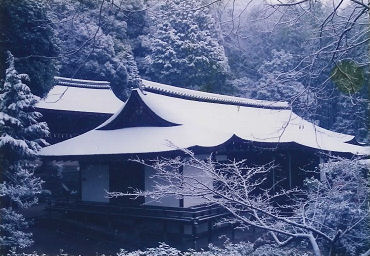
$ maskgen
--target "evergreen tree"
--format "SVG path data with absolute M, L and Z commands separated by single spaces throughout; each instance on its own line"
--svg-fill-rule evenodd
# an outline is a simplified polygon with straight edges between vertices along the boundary
M 225 91 L 224 85 L 228 74 L 229 68 L 227 59 L 223 47 L 219 42 L 216 26 L 208 8 L 202 8 L 196 9 L 195 7 L 199 5 L 198 1 L 193 0 L 177 1 L 164 1 L 159 3 L 151 18 L 153 21 L 151 45 L 152 52 L 148 58 L 149 66 L 148 76 L 152 79 L 162 82 L 185 87 L 199 88 L 206 91 L 221 92 Z
M 43 140 L 49 133 L 48 128 L 46 123 L 37 121 L 42 117 L 40 113 L 34 111 L 34 104 L 40 99 L 32 94 L 30 88 L 21 81 L 29 76 L 22 74 L 18 74 L 14 66 L 14 57 L 9 53 L 8 61 L 9 66 L 6 72 L 5 81 L 0 92 L 0 162 L 1 176 L 0 191 L 1 203 L 0 244 L 2 248 L 9 246 L 14 246 L 22 248 L 28 246 L 32 243 L 31 234 L 24 231 L 27 227 L 28 223 L 19 211 L 21 209 L 27 208 L 37 203 L 37 196 L 41 191 L 42 180 L 34 176 L 34 172 L 37 166 L 37 161 L 36 152 L 47 143 Z
M 269 60 L 267 60 L 262 64 L 258 70 L 260 78 L 254 86 L 249 88 L 249 97 L 265 100 L 276 101 L 286 101 L 290 103 L 295 111 L 301 115 L 307 118 L 314 113 L 313 109 L 314 105 L 314 98 L 309 89 L 305 87 L 299 79 L 302 75 L 300 71 L 294 72 L 290 71 L 294 68 L 294 63 L 292 54 L 284 51 L 279 51 L 273 50 L 272 53 L 273 57 Z
M 102 10 L 100 13 L 100 3 L 90 0 L 82 2 L 72 1 L 52 0 L 50 4 L 49 16 L 55 24 L 55 28 L 59 43 L 62 52 L 61 59 L 60 73 L 62 76 L 86 79 L 91 80 L 105 80 L 110 81 L 113 90 L 117 96 L 123 100 L 126 100 L 131 87 L 137 87 L 140 80 L 127 33 L 128 25 L 126 20 L 128 15 L 114 6 L 103 3 Z M 127 9 L 136 9 L 140 8 L 140 4 L 133 0 L 121 7 Z M 72 22 L 64 19 L 72 14 L 76 14 Z
M 55 58 L 49 58 L 58 56 L 59 50 L 56 44 L 56 39 L 51 21 L 46 15 L 45 6 L 47 1 L 41 0 L 0 0 L 0 81 L 5 78 L 6 64 L 7 55 L 5 51 L 9 50 L 17 57 L 15 65 L 19 72 L 28 74 L 30 78 L 29 86 L 34 94 L 41 96 L 48 92 L 53 85 L 53 78 L 57 71 L 57 62 Z

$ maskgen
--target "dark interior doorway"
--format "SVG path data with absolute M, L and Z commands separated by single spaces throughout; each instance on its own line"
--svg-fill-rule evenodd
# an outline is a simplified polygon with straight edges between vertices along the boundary
M 109 177 L 109 183 L 110 191 L 121 192 L 132 192 L 133 189 L 145 190 L 145 169 L 143 165 L 135 162 L 129 161 L 118 161 L 110 164 L 109 169 L 110 174 Z M 113 204 L 125 206 L 138 206 L 144 203 L 145 199 L 141 197 L 134 200 L 129 197 L 119 197 L 117 198 L 111 198 L 110 201 Z

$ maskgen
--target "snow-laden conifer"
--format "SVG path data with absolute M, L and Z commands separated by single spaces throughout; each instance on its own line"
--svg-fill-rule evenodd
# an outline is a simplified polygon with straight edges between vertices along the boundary
M 157 5 L 151 18 L 153 21 L 153 38 L 151 38 L 151 53 L 147 59 L 150 64 L 149 73 L 150 78 L 162 82 L 189 88 L 189 87 L 198 88 L 206 91 L 219 92 L 225 91 L 224 84 L 229 71 L 229 67 L 226 55 L 223 47 L 220 43 L 220 39 L 215 21 L 210 13 L 209 8 L 197 8 L 200 2 L 192 0 L 184 1 L 162 1 Z
M 29 224 L 18 210 L 27 208 L 37 203 L 37 195 L 41 193 L 42 179 L 35 177 L 34 172 L 37 166 L 37 160 L 36 153 L 46 143 L 44 138 L 48 135 L 49 131 L 46 123 L 40 122 L 41 114 L 34 109 L 35 103 L 40 99 L 31 93 L 30 89 L 23 81 L 28 79 L 28 76 L 24 74 L 18 74 L 14 66 L 14 58 L 9 52 L 8 63 L 9 66 L 6 71 L 6 75 L 4 83 L 1 88 L 0 95 L 0 154 L 1 178 L 0 189 L 1 203 L 0 243 L 1 247 L 11 246 L 26 247 L 32 243 L 31 234 L 24 231 Z

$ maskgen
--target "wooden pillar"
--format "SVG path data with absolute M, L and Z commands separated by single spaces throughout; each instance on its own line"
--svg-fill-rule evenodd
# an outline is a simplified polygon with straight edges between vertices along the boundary
M 196 251 L 198 249 L 197 246 L 198 248 L 197 241 L 198 243 L 197 239 L 198 241 L 197 231 L 198 221 L 195 219 L 193 219 L 192 228 L 192 237 L 193 243 L 193 247 Z
M 166 243 L 167 241 L 168 243 L 168 233 L 167 222 L 168 221 L 164 220 L 163 225 L 163 237 Z
M 183 208 L 184 206 L 184 199 L 183 197 L 179 199 L 179 207 Z M 184 168 L 183 164 L 181 167 L 180 165 L 179 172 L 182 176 L 182 180 L 183 178 Z
M 82 201 L 82 169 L 84 166 L 84 164 L 80 161 L 78 161 L 79 165 L 79 201 Z
M 232 224 L 231 225 L 231 238 L 232 242 L 235 242 L 235 229 L 236 225 Z
M 272 190 L 275 191 L 276 173 L 275 174 L 276 170 L 275 169 L 277 168 L 273 168 L 272 171 Z M 274 164 L 276 164 L 276 159 L 274 156 L 273 159 Z
M 289 152 L 287 153 L 288 161 L 288 174 L 289 184 L 289 188 L 292 188 L 292 164 L 291 153 Z
M 214 221 L 210 220 L 208 222 L 208 242 L 209 244 L 212 243 L 212 236 L 213 222 Z

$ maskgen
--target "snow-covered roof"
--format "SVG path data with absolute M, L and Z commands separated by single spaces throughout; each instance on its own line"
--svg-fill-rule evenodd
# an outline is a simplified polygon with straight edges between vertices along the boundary
M 165 95 L 184 98 L 185 99 L 189 99 L 197 101 L 209 102 L 216 103 L 234 105 L 243 106 L 258 107 L 262 107 L 275 109 L 279 109 L 290 108 L 288 102 L 281 102 L 250 99 L 238 97 L 217 94 L 211 93 L 192 90 L 168 85 L 162 84 L 155 82 L 142 79 L 143 87 L 145 91 L 156 92 Z
M 55 85 L 49 92 L 46 97 L 40 100 L 36 105 L 37 108 L 41 109 L 65 111 L 70 111 L 96 113 L 114 114 L 124 103 L 116 97 L 111 89 L 109 82 L 105 81 L 98 81 L 75 79 L 60 77 L 54 77 Z
M 205 147 L 217 147 L 235 137 L 248 141 L 267 143 L 296 143 L 308 147 L 328 151 L 350 153 L 358 155 L 370 155 L 370 148 L 346 143 L 354 138 L 353 136 L 338 133 L 327 130 L 305 120 L 294 113 L 286 103 L 276 102 L 258 101 L 193 91 L 143 80 L 143 88 L 133 90 L 131 95 L 125 106 L 104 123 L 95 129 L 76 137 L 42 149 L 39 155 L 48 156 L 68 156 L 130 154 L 163 152 L 175 150 L 174 146 L 181 148 L 188 148 L 196 146 Z M 151 119 L 154 115 L 158 119 L 165 120 L 165 123 L 141 125 L 133 127 L 124 123 L 132 120 L 133 116 L 127 117 L 131 112 L 140 120 L 144 108 L 149 108 Z M 140 104 L 140 111 L 132 112 L 132 102 Z

